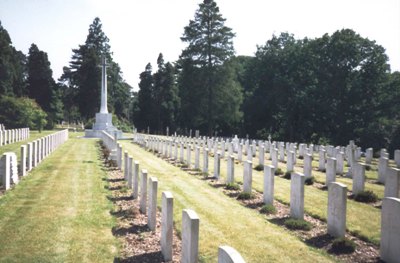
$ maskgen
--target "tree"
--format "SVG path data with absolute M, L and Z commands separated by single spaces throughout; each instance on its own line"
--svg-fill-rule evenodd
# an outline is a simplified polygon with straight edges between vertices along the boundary
M 119 117 L 123 117 L 123 105 L 129 104 L 130 97 L 130 86 L 125 83 L 121 75 L 121 71 L 119 65 L 113 61 L 108 38 L 103 31 L 100 19 L 96 17 L 89 28 L 89 32 L 84 45 L 80 45 L 78 49 L 73 49 L 72 59 L 69 67 L 64 67 L 64 72 L 60 80 L 68 90 L 62 93 L 68 97 L 63 98 L 70 103 L 66 103 L 67 111 L 74 111 L 78 107 L 81 117 L 85 120 L 93 118 L 100 108 L 101 84 L 101 71 L 100 66 L 102 56 L 106 58 L 108 66 L 107 71 L 107 82 L 109 97 L 109 109 L 115 111 Z
M 40 51 L 36 45 L 33 43 L 29 49 L 28 64 L 27 62 L 28 76 L 27 80 L 28 86 L 28 91 L 29 97 L 33 99 L 40 105 L 42 109 L 49 113 L 50 109 L 50 105 L 54 89 L 56 85 L 53 79 L 49 61 L 46 52 Z
M 189 67 L 189 70 L 182 69 L 183 74 L 192 73 L 203 76 L 200 87 L 187 87 L 183 81 L 181 89 L 193 90 L 193 88 L 201 88 L 202 92 L 195 92 L 202 96 L 197 98 L 205 103 L 203 105 L 204 110 L 200 111 L 200 116 L 192 116 L 198 120 L 196 127 L 206 126 L 207 132 L 211 134 L 221 115 L 216 112 L 216 108 L 224 99 L 218 96 L 225 93 L 219 89 L 224 89 L 228 92 L 232 87 L 221 85 L 218 79 L 218 68 L 222 66 L 234 53 L 233 43 L 232 41 L 234 34 L 230 28 L 224 25 L 225 20 L 219 12 L 217 4 L 212 0 L 203 0 L 195 14 L 194 20 L 190 20 L 189 25 L 184 28 L 184 33 L 181 39 L 184 42 L 188 43 L 188 47 L 182 51 L 181 58 L 181 65 L 185 67 Z M 180 94 L 192 94 L 194 93 L 184 91 Z M 189 98 L 183 97 L 182 100 L 191 100 L 194 98 Z M 188 78 L 182 75 L 181 80 Z M 189 112 L 196 112 L 194 109 Z
M 26 81 L 25 83 L 26 75 L 26 59 L 25 55 L 21 52 L 16 50 L 12 45 L 11 39 L 7 31 L 2 26 L 0 21 L 0 94 L 4 95 L 15 96 L 21 96 L 26 95 Z
M 146 127 L 151 127 L 152 130 L 155 126 L 154 115 L 154 103 L 153 88 L 153 84 L 152 67 L 150 63 L 148 63 L 145 68 L 145 70 L 140 75 L 140 79 L 138 96 L 138 100 L 137 104 L 138 110 L 134 119 L 136 125 L 139 130 L 144 130 L 148 128 Z
M 41 131 L 46 124 L 47 123 L 46 119 L 47 115 L 33 99 L 25 98 L 19 98 L 7 96 L 0 96 L 0 123 L 4 124 L 10 128 L 20 128 L 27 127 Z

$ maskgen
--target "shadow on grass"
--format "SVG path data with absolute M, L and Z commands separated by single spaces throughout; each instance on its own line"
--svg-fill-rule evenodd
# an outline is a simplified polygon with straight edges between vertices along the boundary
M 145 263 L 145 262 L 152 263 L 164 262 L 163 257 L 161 251 L 157 251 L 157 252 L 144 253 L 144 254 L 137 255 L 123 259 L 119 258 L 115 258 L 114 261 L 114 263 L 126 263 L 130 262 Z
M 124 187 L 123 186 L 119 186 L 111 187 L 107 185 L 103 187 L 107 190 L 113 191 L 120 190 Z

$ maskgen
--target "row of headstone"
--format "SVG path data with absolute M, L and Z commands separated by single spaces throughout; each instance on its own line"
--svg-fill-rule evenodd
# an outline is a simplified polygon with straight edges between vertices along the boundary
M 29 128 L 20 128 L 20 129 L 0 130 L 0 146 L 1 146 L 17 142 L 28 139 L 29 137 L 29 132 L 30 132 Z
M 382 230 L 380 251 L 382 259 L 388 262 L 397 262 L 394 260 L 400 258 L 400 226 L 396 221 L 400 216 L 400 169 L 388 167 L 386 161 L 385 180 L 386 178 L 385 195 L 383 202 L 381 228 Z M 336 152 L 329 150 L 331 154 L 325 155 L 323 147 L 320 151 L 320 156 L 326 156 L 326 166 L 324 162 L 324 168 L 326 171 L 326 184 L 328 187 L 328 211 L 327 215 L 328 233 L 335 237 L 344 237 L 346 229 L 347 186 L 341 183 L 335 182 L 335 176 L 337 173 L 337 158 L 333 158 L 335 153 L 343 163 L 343 152 Z M 307 175 L 299 173 L 291 173 L 291 180 L 290 207 L 290 215 L 294 218 L 304 219 L 304 185 Z M 351 145 L 348 150 L 353 176 L 353 194 L 356 194 L 364 190 L 365 178 L 365 164 L 356 162 L 356 158 L 351 159 L 353 155 L 350 150 L 355 148 Z M 276 165 L 264 165 L 264 186 L 263 197 L 264 203 L 273 205 L 274 195 L 274 174 Z M 248 160 L 244 162 L 243 185 L 243 191 L 251 193 L 252 189 L 252 162 Z M 227 183 L 234 182 L 234 156 L 230 155 L 227 159 Z M 311 155 L 304 149 L 303 155 L 305 163 L 305 172 L 310 172 L 311 159 Z M 215 158 L 214 165 L 214 176 L 219 174 L 219 163 L 220 153 L 218 152 Z M 203 171 L 208 171 L 208 149 L 206 148 L 204 152 L 204 164 Z M 271 149 L 272 157 L 272 164 L 277 163 L 278 155 L 278 148 Z M 142 145 L 151 147 L 156 140 L 149 138 Z M 288 160 L 293 166 L 293 153 L 288 156 Z M 195 155 L 198 156 L 200 151 L 200 147 L 196 145 Z M 382 159 L 387 159 L 382 152 Z
M 21 146 L 21 152 L 19 170 L 18 165 L 16 154 L 12 152 L 7 152 L 3 154 L 0 160 L 0 176 L 3 187 L 7 190 L 11 187 L 12 184 L 18 184 L 19 180 L 19 176 L 26 176 L 28 172 L 38 165 L 41 161 L 54 151 L 58 146 L 65 142 L 68 138 L 68 130 L 63 130 L 50 135 L 48 135 Z
M 139 198 L 139 208 L 140 212 L 147 215 L 147 225 L 151 231 L 155 231 L 156 227 L 157 209 L 157 202 L 158 180 L 154 177 L 148 177 L 148 173 L 146 169 L 142 169 L 139 175 L 139 162 L 134 160 L 125 150 L 123 157 L 123 166 L 124 178 L 132 192 L 132 197 L 135 199 Z M 199 224 L 200 220 L 195 211 L 185 208 L 182 212 L 182 247 L 181 262 L 198 262 Z M 166 191 L 162 193 L 161 206 L 161 251 L 165 261 L 172 261 L 173 251 L 173 196 L 171 192 Z M 225 263 L 232 262 L 237 263 L 243 263 L 245 262 L 239 253 L 234 249 L 228 246 L 220 246 L 218 254 L 218 263 Z M 119 152 L 122 152 L 122 147 L 117 143 L 117 164 L 122 162 L 122 158 Z M 140 141 L 144 147 L 144 140 L 139 139 Z

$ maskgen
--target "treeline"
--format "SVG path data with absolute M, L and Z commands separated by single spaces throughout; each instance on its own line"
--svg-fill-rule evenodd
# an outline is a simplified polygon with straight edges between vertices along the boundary
M 108 66 L 107 70 L 108 78 L 109 109 L 115 114 L 114 124 L 127 131 L 132 129 L 129 120 L 132 103 L 131 87 L 123 79 L 119 65 L 113 61 L 108 39 L 102 30 L 102 26 L 99 18 L 95 18 L 89 28 L 89 32 L 85 43 L 72 50 L 72 58 L 69 66 L 64 67 L 62 76 L 57 82 L 53 79 L 53 75 L 47 53 L 40 50 L 35 43 L 31 45 L 28 55 L 16 50 L 7 31 L 0 25 L 0 123 L 4 123 L 8 128 L 29 127 L 33 129 L 53 128 L 55 124 L 65 120 L 71 123 L 79 122 L 86 123 L 86 127 L 91 127 L 95 113 L 99 111 L 100 103 L 101 71 L 100 65 L 102 55 L 107 58 Z
M 181 40 L 187 44 L 178 61 L 171 63 L 158 63 L 158 70 L 153 74 L 151 64 L 147 65 L 144 72 L 140 74 L 139 92 L 134 104 L 134 121 L 139 130 L 165 134 L 167 126 L 172 131 L 189 134 L 189 130 L 199 129 L 202 134 L 228 136 L 235 134 L 266 139 L 270 133 L 274 140 L 338 144 L 343 145 L 353 138 L 359 146 L 376 148 L 386 147 L 392 150 L 400 147 L 400 72 L 391 73 L 384 48 L 373 41 L 362 37 L 351 29 L 344 29 L 313 39 L 297 39 L 289 33 L 283 33 L 267 41 L 265 45 L 258 46 L 254 57 L 234 56 L 233 38 L 234 34 L 231 29 L 224 25 L 225 20 L 220 13 L 216 1 L 205 0 L 199 6 L 194 18 L 185 28 Z M 163 93 L 171 94 L 168 96 L 159 96 Z M 159 81 L 160 77 L 169 81 Z

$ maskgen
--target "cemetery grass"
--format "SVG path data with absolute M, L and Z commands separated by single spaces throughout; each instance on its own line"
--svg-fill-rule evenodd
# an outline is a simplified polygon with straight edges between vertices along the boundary
M 110 232 L 115 222 L 109 212 L 113 205 L 106 198 L 107 193 L 106 186 L 107 182 L 103 179 L 106 175 L 101 167 L 96 146 L 96 140 L 76 138 L 77 133 L 70 133 L 70 139 L 44 160 L 35 168 L 13 189 L 0 198 L 0 262 L 112 262 L 120 246 Z
M 347 220 L 347 228 L 351 233 L 364 240 L 372 243 L 378 245 L 380 240 L 380 230 L 381 210 L 368 204 L 358 202 L 348 199 L 347 202 L 347 212 L 346 216 Z M 319 189 L 313 186 L 305 186 L 305 195 L 304 206 L 305 212 L 314 217 L 326 221 L 327 215 L 327 192 Z M 275 199 L 285 204 L 290 204 L 290 180 L 275 176 L 275 185 L 274 189 L 275 195 Z M 253 175 L 253 189 L 261 193 L 263 192 L 263 171 L 259 172 L 253 169 L 252 173 Z M 235 165 L 235 181 L 242 183 L 243 181 L 243 164 L 241 163 Z M 221 161 L 221 180 L 226 180 L 226 161 Z M 213 174 L 213 158 L 209 158 L 209 173 Z M 279 163 L 279 167 L 285 171 L 286 171 L 286 164 Z M 253 160 L 253 164 L 258 162 L 258 158 Z M 296 167 L 295 170 L 299 170 L 301 173 L 301 169 Z M 348 190 L 352 189 L 348 184 Z M 270 163 L 270 161 L 266 161 L 266 163 Z M 245 160 L 245 155 L 242 159 Z
M 162 160 L 129 141 L 120 141 L 124 150 L 128 150 L 133 159 L 140 161 L 140 169 L 148 169 L 148 176 L 157 177 L 159 181 L 158 200 L 158 207 L 161 203 L 161 195 L 163 191 L 171 191 L 174 197 L 174 223 L 176 230 L 180 236 L 182 220 L 182 209 L 193 209 L 200 217 L 200 235 L 199 246 L 200 262 L 217 262 L 218 245 L 228 245 L 234 247 L 244 258 L 246 262 L 331 262 L 335 260 L 325 252 L 308 246 L 287 230 L 267 221 L 265 217 L 256 211 L 248 209 L 235 200 L 229 198 L 221 191 L 209 185 L 206 180 L 201 180 L 200 176 L 196 177 Z

